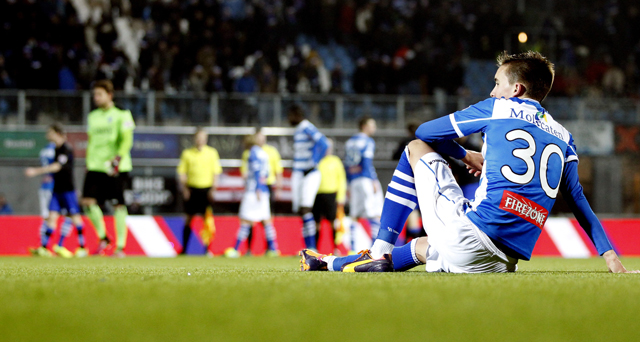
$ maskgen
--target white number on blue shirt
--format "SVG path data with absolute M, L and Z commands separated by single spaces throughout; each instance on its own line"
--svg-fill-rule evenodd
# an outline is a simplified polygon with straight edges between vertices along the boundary
M 528 147 L 515 149 L 513 150 L 512 154 L 526 163 L 527 169 L 525 173 L 521 174 L 514 173 L 510 166 L 506 165 L 502 166 L 501 171 L 502 175 L 508 180 L 517 184 L 528 184 L 533 179 L 535 172 L 535 164 L 533 157 L 536 152 L 536 147 L 535 140 L 531 134 L 523 130 L 518 129 L 509 132 L 505 135 L 507 140 L 512 141 L 520 139 L 528 142 Z M 557 154 L 561 159 L 560 177 L 564 166 L 564 160 L 561 149 L 558 145 L 550 144 L 543 149 L 540 159 L 540 182 L 543 190 L 549 197 L 555 199 L 559 189 L 560 183 L 554 188 L 548 184 L 547 172 L 549 160 L 552 154 Z

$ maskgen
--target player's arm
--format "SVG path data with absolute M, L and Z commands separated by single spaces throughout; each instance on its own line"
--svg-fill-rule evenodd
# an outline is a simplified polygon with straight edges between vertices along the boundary
M 336 160 L 339 165 L 336 169 L 336 176 L 338 183 L 338 190 L 336 196 L 336 201 L 339 206 L 341 205 L 344 206 L 346 200 L 347 184 L 346 173 L 345 168 L 341 161 L 336 158 Z
M 46 166 L 38 167 L 29 167 L 25 169 L 25 176 L 29 177 L 33 177 L 45 174 L 53 173 L 57 173 L 58 172 L 62 169 L 62 165 L 58 162 L 54 162 Z
M 422 124 L 416 131 L 416 137 L 430 145 L 435 150 L 439 153 L 447 155 L 462 161 L 478 175 L 478 171 L 482 169 L 483 159 L 481 154 L 466 150 L 452 139 L 459 138 L 478 132 L 484 131 L 492 115 L 495 98 L 482 101 L 463 110 L 451 114 Z
M 242 154 L 241 160 L 240 171 L 242 178 L 247 178 L 248 168 L 248 162 L 250 151 L 248 150 L 244 150 Z
M 566 163 L 563 173 L 562 181 L 560 190 L 563 196 L 583 230 L 584 230 L 596 247 L 599 255 L 603 256 L 610 272 L 617 273 L 628 273 L 630 272 L 637 273 L 640 271 L 627 271 L 620 261 L 611 244 L 602 225 L 590 206 L 583 192 L 583 189 L 579 181 L 577 168 L 578 164 L 577 160 Z
M 364 151 L 363 150 L 361 161 L 361 166 L 363 170 L 369 170 L 368 175 L 371 180 L 373 188 L 375 194 L 379 190 L 377 184 L 378 186 L 377 174 L 373 165 L 373 160 L 375 148 L 375 144 L 372 139 L 371 141 L 368 141 Z
M 179 164 L 176 171 L 179 185 L 179 187 L 185 199 L 188 200 L 190 196 L 190 192 L 187 185 L 188 179 L 187 175 L 188 169 L 188 165 L 187 160 L 186 151 L 183 151 L 181 155 Z
M 326 153 L 327 147 L 328 149 L 328 144 L 326 136 L 316 129 L 314 130 L 310 128 L 306 128 L 305 133 L 310 136 L 315 143 L 313 150 L 312 158 L 316 166 L 324 157 Z
M 213 157 L 214 161 L 213 166 L 213 182 L 212 191 L 215 191 L 219 182 L 220 175 L 221 175 L 223 171 L 221 166 L 220 159 L 218 151 L 214 148 L 213 151 Z
M 119 171 L 118 169 L 122 157 L 129 154 L 133 146 L 134 132 L 135 125 L 130 111 L 126 111 L 118 128 L 119 130 L 119 134 L 118 143 L 116 151 L 116 156 L 112 162 L 112 166 L 116 175 Z
M 281 159 L 281 157 L 278 151 L 274 148 L 273 151 L 274 152 L 272 156 L 273 160 L 271 164 L 271 165 L 274 169 L 274 172 L 276 177 L 275 186 L 276 194 L 274 194 L 278 199 L 279 197 L 279 192 L 282 188 L 283 180 L 283 169 Z

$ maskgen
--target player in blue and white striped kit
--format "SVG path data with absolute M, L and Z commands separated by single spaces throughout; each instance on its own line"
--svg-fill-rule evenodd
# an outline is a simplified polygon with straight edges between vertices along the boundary
M 428 237 L 416 239 L 401 247 L 392 248 L 410 210 L 417 204 L 410 196 L 388 197 L 383 210 L 381 232 L 371 250 L 356 257 L 337 258 L 302 252 L 302 270 L 339 270 L 350 272 L 374 272 L 401 271 L 426 263 L 426 270 L 432 272 L 475 273 L 516 271 L 518 260 L 529 260 L 536 242 L 557 196 L 560 191 L 611 272 L 627 272 L 612 247 L 601 224 L 584 196 L 577 173 L 578 159 L 573 138 L 540 104 L 551 88 L 554 75 L 553 64 L 539 53 L 531 51 L 514 55 L 503 54 L 498 57 L 499 68 L 495 76 L 496 83 L 490 98 L 451 115 L 422 124 L 415 134 L 419 138 L 409 144 L 394 174 L 405 180 L 402 192 L 407 195 L 413 191 L 417 196 Z M 442 154 L 462 160 L 474 175 L 481 175 L 481 182 L 473 202 L 466 200 Z M 467 151 L 451 139 L 478 132 L 485 133 L 482 153 Z M 394 213 L 397 203 L 408 208 Z
M 239 209 L 240 227 L 238 231 L 236 242 L 234 247 L 228 248 L 225 252 L 225 256 L 234 258 L 240 256 L 238 250 L 242 242 L 246 240 L 252 228 L 252 225 L 257 222 L 262 222 L 265 232 L 268 247 L 267 256 L 278 256 L 280 253 L 278 249 L 276 232 L 271 218 L 270 201 L 270 193 L 269 188 L 266 182 L 269 175 L 270 167 L 268 154 L 260 147 L 257 137 L 259 134 L 263 139 L 265 138 L 259 133 L 245 137 L 245 144 L 247 149 L 249 149 L 245 190 Z
M 41 186 L 38 193 L 41 217 L 45 220 L 49 217 L 49 207 L 51 200 L 54 186 L 53 175 L 51 174 L 45 174 L 42 178 Z M 42 168 L 54 163 L 56 145 L 52 142 L 50 142 L 40 151 L 39 156 Z M 65 217 L 61 229 L 60 238 L 57 246 L 53 247 L 59 251 L 57 252 L 69 256 L 65 252 L 62 246 L 65 239 L 71 231 L 72 227 L 72 221 L 70 217 Z M 55 227 L 50 228 L 43 224 L 40 229 L 41 242 L 45 246 L 48 244 L 49 238 L 54 232 Z M 38 252 L 45 254 L 49 253 L 44 249 L 39 249 Z
M 312 249 L 316 250 L 316 224 L 313 215 L 312 210 L 321 179 L 321 175 L 317 168 L 318 163 L 325 156 L 327 148 L 327 138 L 310 122 L 304 118 L 304 114 L 302 108 L 296 105 L 289 107 L 288 115 L 288 119 L 291 125 L 295 126 L 294 139 L 293 171 L 291 176 L 292 198 L 292 212 L 298 213 L 302 216 L 303 224 L 302 233 L 306 247 Z
M 346 154 L 344 162 L 347 178 L 349 185 L 349 198 L 350 216 L 354 225 L 358 218 L 364 218 L 368 220 L 371 230 L 372 239 L 376 238 L 380 225 L 380 216 L 382 211 L 383 197 L 380 183 L 373 165 L 373 159 L 375 151 L 375 143 L 372 137 L 375 133 L 376 129 L 376 123 L 374 119 L 365 115 L 359 121 L 359 133 L 348 139 L 345 145 L 345 150 Z

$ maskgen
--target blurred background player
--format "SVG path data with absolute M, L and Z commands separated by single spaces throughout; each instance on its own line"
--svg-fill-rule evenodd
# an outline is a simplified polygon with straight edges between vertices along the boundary
M 283 169 L 281 159 L 281 155 L 275 147 L 266 143 L 266 137 L 262 131 L 262 128 L 258 128 L 255 134 L 256 144 L 262 148 L 267 154 L 269 158 L 269 175 L 266 182 L 269 189 L 270 197 L 270 207 L 273 215 L 276 201 L 279 197 L 282 186 Z M 242 177 L 246 179 L 247 173 L 247 165 L 250 153 L 250 149 L 244 149 L 242 156 L 240 170 Z M 247 238 L 248 245 L 251 246 L 253 228 L 251 230 Z M 247 250 L 247 255 L 250 255 L 250 249 Z
M 295 127 L 293 149 L 294 147 L 293 164 L 293 169 L 291 177 L 292 195 L 292 211 L 302 216 L 303 224 L 302 233 L 306 247 L 315 250 L 316 248 L 316 224 L 313 216 L 312 209 L 321 179 L 321 175 L 317 168 L 317 164 L 325 156 L 327 145 L 326 138 L 312 123 L 305 119 L 303 111 L 299 105 L 294 105 L 289 108 L 288 115 L 288 119 L 291 125 Z
M 213 197 L 219 176 L 222 172 L 218 151 L 214 148 L 207 145 L 208 139 L 208 133 L 202 128 L 198 128 L 194 136 L 194 146 L 183 151 L 180 158 L 180 162 L 177 168 L 178 180 L 185 202 L 184 206 L 186 215 L 182 241 L 183 247 L 181 254 L 186 254 L 187 249 L 191 233 L 191 225 L 195 215 L 200 215 L 204 217 L 207 209 L 213 202 Z
M 373 159 L 375 151 L 375 143 L 372 137 L 377 129 L 375 120 L 367 116 L 363 116 L 359 121 L 359 126 L 360 132 L 352 137 L 346 142 L 345 147 L 346 152 L 345 163 L 347 178 L 349 185 L 349 201 L 350 207 L 349 214 L 352 219 L 352 224 L 356 224 L 357 218 L 366 218 L 370 225 L 372 241 L 376 239 L 380 225 L 380 217 L 382 209 L 383 198 L 381 186 L 374 167 L 373 166 Z
M 51 256 L 50 252 L 46 248 L 49 239 L 54 230 L 61 212 L 64 209 L 72 219 L 77 229 L 79 243 L 79 247 L 76 252 L 76 256 L 83 257 L 87 255 L 83 231 L 83 223 L 73 181 L 73 162 L 74 160 L 72 148 L 66 143 L 66 135 L 61 125 L 55 124 L 50 126 L 46 134 L 48 140 L 55 144 L 55 151 L 53 162 L 45 166 L 34 168 L 26 168 L 25 175 L 29 177 L 33 177 L 46 174 L 53 174 L 53 190 L 49 207 L 49 211 L 47 219 L 43 221 L 41 232 L 41 245 L 38 249 L 31 250 L 32 254 L 40 256 Z M 54 246 L 54 251 L 59 255 L 63 257 L 73 257 L 72 253 L 62 245 L 65 235 L 61 234 L 61 238 L 58 244 Z
M 5 195 L 3 194 L 5 193 L 0 193 L 0 215 L 9 215 L 13 214 L 13 210 L 9 203 L 8 203 Z
M 418 237 L 427 236 L 420 222 L 420 214 L 419 209 L 420 208 L 416 207 L 407 218 L 406 227 L 406 242 Z M 406 127 L 407 137 L 400 142 L 397 147 L 393 155 L 393 160 L 397 162 L 400 160 L 405 149 L 408 144 L 415 139 L 415 133 L 418 128 L 420 124 L 416 122 L 410 122 Z
M 235 247 L 228 248 L 225 252 L 225 256 L 235 258 L 240 257 L 239 249 L 240 245 L 246 240 L 253 225 L 257 222 L 262 222 L 265 232 L 268 248 L 266 256 L 278 256 L 280 253 L 278 249 L 276 232 L 271 219 L 270 200 L 269 202 L 270 193 L 267 184 L 267 179 L 269 175 L 270 164 L 268 155 L 258 144 L 259 134 L 249 135 L 245 137 L 245 145 L 249 150 L 245 191 L 239 209 L 240 227 L 238 231 Z
M 53 178 L 53 174 L 45 173 L 42 177 L 41 187 L 38 192 L 38 194 L 41 216 L 43 220 L 47 220 L 49 216 L 49 206 L 51 201 L 54 184 Z M 41 166 L 45 167 L 53 163 L 55 159 L 56 146 L 54 142 L 50 142 L 41 150 L 39 154 Z M 70 217 L 65 217 L 61 229 L 60 238 L 57 246 L 62 246 L 64 240 L 72 230 L 72 221 Z M 47 227 L 44 223 L 41 227 L 40 236 L 46 235 L 50 236 L 57 226 L 57 222 L 51 227 L 52 231 L 46 231 Z M 57 251 L 62 251 L 59 247 Z
M 343 226 L 336 227 L 335 222 L 337 217 L 341 219 L 344 217 L 344 207 L 346 195 L 346 175 L 344 166 L 340 158 L 333 154 L 333 139 L 327 139 L 327 150 L 325 156 L 318 165 L 318 169 L 321 175 L 321 181 L 312 210 L 316 226 L 320 228 L 320 223 L 323 217 L 327 219 L 331 224 L 333 230 L 340 229 L 344 230 Z M 336 236 L 341 234 L 334 234 L 331 240 L 335 242 L 332 249 L 335 249 L 335 244 L 339 243 Z M 316 242 L 319 241 L 319 233 L 316 236 Z
M 127 233 L 126 218 L 128 214 L 124 199 L 124 192 L 130 181 L 130 172 L 132 168 L 132 162 L 130 153 L 133 143 L 133 132 L 136 127 L 130 111 L 117 108 L 113 101 L 113 84 L 107 80 L 99 80 L 92 85 L 94 103 L 98 108 L 89 113 L 87 121 L 87 129 L 88 141 L 86 153 L 86 162 L 87 170 L 83 190 L 82 206 L 93 224 L 100 239 L 100 244 L 97 252 L 101 253 L 111 243 L 107 235 L 101 206 L 108 200 L 114 205 L 115 226 L 117 238 L 115 255 L 121 257 L 125 255 L 123 251 L 126 245 Z

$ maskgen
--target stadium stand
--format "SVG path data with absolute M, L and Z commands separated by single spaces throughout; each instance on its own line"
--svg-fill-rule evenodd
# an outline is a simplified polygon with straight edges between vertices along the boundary
M 0 88 L 86 90 L 93 79 L 106 78 L 112 79 L 118 90 L 146 89 L 167 92 L 185 91 L 202 92 L 329 93 L 432 94 L 440 87 L 449 95 L 475 93 L 473 80 L 477 60 L 492 60 L 497 51 L 524 47 L 537 49 L 557 60 L 558 73 L 553 96 L 638 96 L 639 74 L 640 6 L 630 1 L 600 1 L 583 4 L 576 0 L 539 3 L 497 0 L 482 3 L 457 1 L 265 1 L 225 0 L 163 1 L 13 0 L 0 3 L 1 36 L 4 42 L 0 52 Z M 532 39 L 526 44 L 519 44 L 515 37 L 520 30 L 528 32 Z

